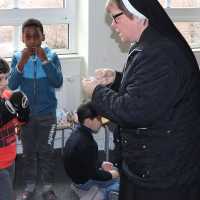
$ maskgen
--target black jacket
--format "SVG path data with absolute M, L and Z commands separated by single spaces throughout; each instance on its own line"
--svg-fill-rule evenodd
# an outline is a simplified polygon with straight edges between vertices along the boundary
M 101 167 L 102 161 L 98 160 L 98 148 L 97 144 L 94 139 L 91 132 L 86 129 L 89 129 L 81 125 L 79 125 L 71 134 L 67 141 L 66 141 L 63 153 L 63 157 L 64 167 L 67 174 L 72 180 L 74 183 L 79 184 L 84 184 L 90 179 L 102 181 L 112 180 L 112 176 L 110 172 L 98 169 Z
M 162 189 L 191 184 L 200 181 L 200 117 L 196 111 L 196 97 L 194 76 L 189 62 L 180 48 L 169 39 L 159 33 L 149 26 L 143 33 L 139 41 L 131 47 L 125 67 L 122 73 L 117 72 L 116 79 L 110 89 L 102 85 L 98 85 L 93 92 L 92 101 L 93 108 L 101 115 L 107 118 L 120 126 L 120 134 L 123 156 L 122 168 L 129 179 L 139 186 L 152 189 Z

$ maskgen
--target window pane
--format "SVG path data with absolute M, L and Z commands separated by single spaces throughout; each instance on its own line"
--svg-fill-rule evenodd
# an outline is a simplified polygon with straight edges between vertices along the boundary
M 12 0 L 1 0 L 0 7 L 1 8 L 12 8 Z
M 175 25 L 182 34 L 188 43 L 200 43 L 200 22 L 176 22 L 174 23 Z
M 162 6 L 163 7 L 165 8 L 166 6 L 166 1 L 168 0 L 158 0 L 158 1 Z
M 33 0 L 35 1 L 31 0 L 19 0 L 20 3 L 19 2 L 19 7 L 22 8 L 39 8 L 52 7 L 56 8 L 54 7 L 63 7 L 63 0 Z M 12 2 L 13 0 L 1 0 L 0 7 L 1 8 L 13 8 L 13 4 Z M 18 1 L 18 0 L 14 0 L 16 1 Z
M 191 47 L 194 47 L 195 44 L 195 47 L 200 47 L 200 22 L 174 22 L 175 25 L 184 37 L 188 43 L 192 45 Z M 200 7 L 200 0 L 168 0 L 168 2 L 171 2 L 171 7 L 177 7 L 181 8 L 182 7 Z M 158 0 L 161 5 L 165 8 L 167 4 L 167 0 Z
M 198 0 L 171 0 L 171 7 L 199 7 L 200 5 L 200 1 Z
M 45 41 L 41 44 L 44 46 L 48 46 L 52 49 L 69 49 L 68 34 L 68 24 L 57 24 L 53 25 L 44 25 Z M 12 53 L 13 51 L 13 30 L 12 26 L 0 26 L 0 53 L 4 53 L 8 52 Z M 20 26 L 20 48 L 21 50 L 24 46 L 24 44 L 22 41 L 22 31 Z
M 54 25 L 44 25 L 45 41 L 44 40 L 43 45 L 47 45 L 48 46 L 52 49 L 69 49 L 68 38 L 68 24 L 56 24 Z
M 0 53 L 5 52 L 13 52 L 13 40 L 12 35 L 13 29 L 12 31 L 12 26 L 0 26 L 0 36 L 1 34 L 0 41 Z
M 168 2 L 171 2 L 171 7 L 175 7 L 179 8 L 184 7 L 200 7 L 200 0 L 168 0 Z M 163 7 L 166 7 L 167 0 L 158 0 Z

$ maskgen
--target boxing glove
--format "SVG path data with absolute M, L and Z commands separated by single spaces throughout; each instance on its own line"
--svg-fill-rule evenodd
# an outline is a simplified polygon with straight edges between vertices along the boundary
M 1 127 L 6 124 L 11 120 L 15 118 L 16 116 L 16 112 L 10 101 L 6 98 L 4 98 L 0 97 L 0 127 Z
M 10 101 L 13 107 L 14 107 L 17 114 L 17 120 L 20 122 L 28 122 L 30 118 L 30 108 L 27 96 L 21 91 L 17 91 L 19 90 L 15 91 L 14 91 L 11 93 L 9 101 Z

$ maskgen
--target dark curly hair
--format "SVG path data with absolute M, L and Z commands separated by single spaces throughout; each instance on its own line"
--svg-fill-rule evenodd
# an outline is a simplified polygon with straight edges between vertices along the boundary
M 30 26 L 34 26 L 39 28 L 42 34 L 43 34 L 43 27 L 42 23 L 38 20 L 33 18 L 30 18 L 28 19 L 23 23 L 22 28 L 22 36 L 24 34 L 24 30 L 25 28 Z
M 5 73 L 3 74 L 8 73 L 10 72 L 10 67 L 8 63 L 7 64 L 6 60 L 4 60 L 1 56 L 0 59 L 0 74 Z

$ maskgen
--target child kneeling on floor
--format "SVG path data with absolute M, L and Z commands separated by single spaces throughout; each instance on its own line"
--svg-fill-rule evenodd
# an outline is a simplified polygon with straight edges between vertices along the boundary
M 98 158 L 98 147 L 96 142 L 93 137 L 92 132 L 98 132 L 101 126 L 101 116 L 97 112 L 93 110 L 91 104 L 91 100 L 84 100 L 78 108 L 77 112 L 79 123 L 78 127 L 72 132 L 70 136 L 66 142 L 63 153 L 63 161 L 65 170 L 68 176 L 72 179 L 74 185 L 79 189 L 87 191 L 93 186 L 96 185 L 103 194 L 105 200 L 109 200 L 109 197 L 112 196 L 112 199 L 118 199 L 117 195 L 119 190 L 119 176 L 117 168 L 113 167 L 113 164 L 109 162 L 101 161 Z

